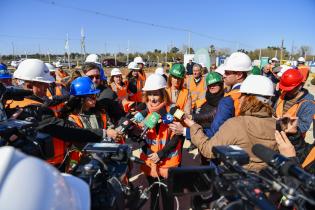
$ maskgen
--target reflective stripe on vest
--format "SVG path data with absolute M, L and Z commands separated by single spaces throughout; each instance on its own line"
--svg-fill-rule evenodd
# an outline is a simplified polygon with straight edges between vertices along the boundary
M 143 152 L 141 153 L 140 158 L 146 162 L 148 166 L 152 163 L 148 158 L 148 153 L 155 153 L 163 149 L 168 140 L 169 141 L 171 140 L 172 134 L 167 124 L 160 124 L 159 131 L 160 132 L 156 133 L 156 129 L 150 129 L 147 133 L 146 145 L 147 147 L 147 154 Z M 167 158 L 163 160 L 161 160 L 159 164 L 156 166 L 159 168 L 163 167 L 166 168 L 177 166 L 179 165 L 181 157 L 180 150 L 181 152 L 181 143 L 178 143 L 178 144 L 171 155 Z M 149 171 L 145 171 L 146 174 Z
M 234 89 L 224 94 L 224 97 L 229 97 L 227 96 L 231 97 L 234 103 L 235 115 L 235 116 L 239 116 L 240 112 L 239 99 L 241 95 L 241 92 L 240 94 L 239 89 Z
M 60 139 L 55 137 L 52 137 L 52 141 L 54 146 L 54 157 L 46 161 L 50 163 L 50 164 L 57 165 L 62 163 L 64 159 L 64 157 L 66 150 L 66 143 Z M 25 98 L 21 101 L 12 101 L 11 104 L 8 100 L 7 103 L 8 107 L 11 108 L 25 107 L 31 105 L 37 104 L 38 105 L 43 104 L 39 102 L 31 99 Z
M 72 114 L 68 116 L 73 119 L 77 125 L 81 128 L 84 128 L 84 126 L 79 115 Z M 106 115 L 107 114 L 103 114 L 102 112 L 101 117 L 103 124 L 103 128 L 106 129 L 107 120 Z
M 184 108 L 188 99 L 188 97 L 189 91 L 186 89 L 184 88 L 180 90 L 178 96 L 177 95 L 176 106 L 180 107 L 179 108 L 179 109 L 184 110 Z M 171 88 L 167 88 L 166 90 L 172 102 L 171 96 L 172 98 Z
M 197 85 L 194 81 L 194 77 L 192 76 L 191 75 L 188 79 L 187 88 L 190 92 L 191 94 L 192 104 L 192 108 L 201 108 L 197 106 L 199 106 L 203 104 L 206 100 L 206 97 L 205 99 L 207 88 L 204 76 L 201 77 L 201 80 Z M 197 102 L 198 101 L 200 102 Z

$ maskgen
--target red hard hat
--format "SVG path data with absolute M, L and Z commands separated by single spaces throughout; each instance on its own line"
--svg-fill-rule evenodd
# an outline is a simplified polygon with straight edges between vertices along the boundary
M 285 71 L 281 77 L 279 86 L 281 90 L 286 91 L 290 91 L 301 84 L 303 81 L 303 75 L 296 69 L 290 69 L 286 71 Z

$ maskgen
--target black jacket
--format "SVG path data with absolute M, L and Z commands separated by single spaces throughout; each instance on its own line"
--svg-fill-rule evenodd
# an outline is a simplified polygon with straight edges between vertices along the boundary
M 196 63 L 192 62 L 191 64 L 189 63 L 187 63 L 186 67 L 187 75 L 192 75 L 193 73 L 193 65 Z

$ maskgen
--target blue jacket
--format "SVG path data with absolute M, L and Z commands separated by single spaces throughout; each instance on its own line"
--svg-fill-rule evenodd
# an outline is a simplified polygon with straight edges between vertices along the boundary
M 218 131 L 220 127 L 224 122 L 230 118 L 234 117 L 235 113 L 234 103 L 233 99 L 229 96 L 228 96 L 221 99 L 218 105 L 216 114 L 210 128 L 208 128 L 204 129 L 205 134 L 210 138 Z M 190 130 L 188 127 L 186 130 L 186 139 L 191 139 L 190 134 Z

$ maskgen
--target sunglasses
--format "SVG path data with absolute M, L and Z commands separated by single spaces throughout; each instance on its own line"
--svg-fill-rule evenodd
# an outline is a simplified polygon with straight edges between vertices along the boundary
M 90 75 L 88 76 L 92 81 L 95 77 L 95 79 L 100 79 L 100 75 Z

